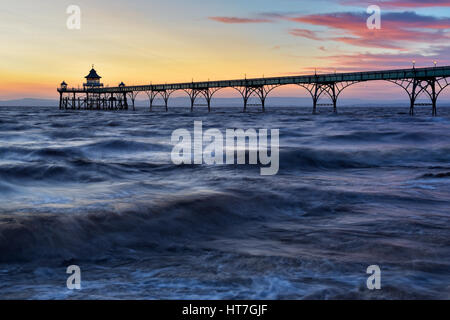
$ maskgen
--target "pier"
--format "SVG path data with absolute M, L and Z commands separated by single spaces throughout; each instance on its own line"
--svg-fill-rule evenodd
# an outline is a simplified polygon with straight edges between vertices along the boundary
M 172 94 L 177 91 L 183 91 L 190 97 L 190 111 L 194 111 L 196 98 L 204 97 L 208 111 L 211 111 L 211 102 L 215 93 L 224 88 L 232 88 L 239 92 L 243 99 L 243 109 L 245 113 L 250 106 L 249 99 L 253 97 L 259 98 L 261 110 L 265 112 L 266 99 L 273 90 L 281 86 L 290 85 L 296 85 L 307 90 L 311 96 L 313 113 L 317 113 L 318 105 L 330 105 L 337 113 L 337 101 L 343 90 L 357 83 L 372 81 L 388 81 L 397 85 L 405 90 L 410 100 L 410 115 L 414 115 L 416 103 L 419 95 L 423 94 L 429 97 L 433 116 L 437 116 L 437 101 L 444 89 L 450 85 L 450 66 L 434 67 L 360 72 L 324 74 L 231 80 L 181 83 L 131 86 L 126 86 L 123 82 L 116 87 L 104 87 L 100 80 L 100 78 L 93 66 L 82 88 L 70 88 L 64 81 L 58 89 L 60 97 L 59 109 L 90 110 L 135 110 L 135 103 L 138 93 L 144 93 L 148 96 L 149 110 L 153 111 L 155 107 L 154 102 L 157 97 L 161 97 L 164 102 L 163 109 L 168 112 L 168 103 Z M 331 104 L 318 104 L 318 99 L 323 96 L 329 96 Z

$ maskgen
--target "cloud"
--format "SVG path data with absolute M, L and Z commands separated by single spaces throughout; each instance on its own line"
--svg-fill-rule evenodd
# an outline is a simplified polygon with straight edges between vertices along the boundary
M 450 18 L 446 17 L 441 18 L 427 15 L 421 15 L 414 12 L 384 12 L 381 17 L 382 30 L 368 30 L 366 23 L 369 16 L 365 11 L 359 12 L 343 12 L 297 16 L 275 13 L 265 13 L 252 18 L 215 16 L 208 19 L 218 22 L 229 24 L 269 23 L 277 21 L 287 21 L 327 28 L 327 31 L 314 31 L 307 28 L 290 28 L 289 33 L 293 36 L 319 41 L 331 40 L 359 47 L 392 49 L 402 51 L 408 51 L 408 46 L 423 43 L 427 45 L 444 41 L 449 41 Z M 416 1 L 401 1 L 411 3 Z M 398 3 L 400 1 L 388 1 Z M 424 1 L 430 5 L 431 2 Z
M 214 17 L 209 17 L 209 19 L 218 22 L 229 24 L 241 24 L 260 23 L 269 23 L 273 22 L 272 20 L 265 18 L 249 18 L 229 17 L 223 17 L 218 16 Z
M 412 68 L 412 61 L 415 61 L 417 67 L 432 67 L 435 60 L 439 66 L 450 65 L 450 47 L 442 46 L 438 46 L 430 49 L 430 51 L 419 54 L 417 53 L 405 53 L 395 54 L 391 53 L 375 54 L 369 52 L 349 54 L 337 54 L 319 57 L 317 57 L 327 64 L 319 68 L 313 66 L 304 68 L 300 71 L 285 72 L 279 75 L 310 75 L 315 73 L 322 74 L 332 73 L 359 72 L 371 70 L 381 70 L 407 68 Z
M 354 71 L 372 69 L 406 67 L 410 66 L 412 60 L 416 60 L 418 65 L 433 65 L 433 60 L 437 59 L 440 65 L 450 64 L 450 60 L 446 58 L 450 53 L 450 46 L 446 45 L 450 39 L 450 17 L 441 17 L 419 14 L 410 11 L 398 12 L 389 12 L 383 11 L 381 18 L 381 30 L 368 30 L 366 23 L 367 19 L 370 15 L 363 11 L 358 12 L 339 12 L 323 14 L 298 15 L 290 14 L 274 14 L 268 13 L 258 15 L 253 19 L 222 17 L 213 17 L 209 19 L 226 23 L 254 23 L 284 21 L 288 21 L 301 25 L 288 30 L 289 34 L 293 36 L 318 41 L 320 46 L 318 50 L 333 55 L 320 58 L 332 65 L 339 66 L 339 71 Z M 327 50 L 325 46 L 331 41 L 346 44 L 364 49 L 365 53 L 343 53 L 338 55 L 335 50 Z M 375 54 L 371 52 L 371 48 L 394 50 L 383 54 Z M 415 1 L 389 1 L 393 3 L 412 3 Z
M 332 40 L 356 46 L 393 49 L 402 50 L 407 50 L 406 43 L 424 43 L 429 44 L 435 42 L 448 41 L 450 38 L 446 30 L 450 28 L 450 18 L 439 18 L 431 16 L 420 15 L 413 12 L 389 12 L 382 15 L 382 30 L 369 30 L 366 25 L 367 14 L 363 12 L 359 13 L 349 12 L 340 12 L 342 13 L 319 14 L 284 18 L 290 21 L 322 27 L 326 27 L 335 35 L 327 38 L 328 40 Z M 304 32 L 299 35 L 308 36 L 308 32 Z M 319 39 L 316 33 L 313 33 L 313 37 Z
M 323 40 L 317 36 L 316 32 L 310 30 L 304 29 L 300 29 L 296 28 L 298 29 L 291 29 L 289 32 L 291 35 L 299 37 L 302 37 L 314 40 Z
M 344 72 L 387 69 L 406 68 L 411 67 L 412 61 L 416 61 L 416 67 L 429 67 L 433 66 L 433 62 L 437 61 L 439 65 L 450 65 L 450 47 L 444 46 L 431 47 L 430 51 L 420 53 L 412 53 L 414 52 L 397 54 L 387 53 L 381 54 L 365 53 L 347 54 L 333 55 L 321 58 L 331 64 L 337 66 L 338 72 Z
M 416 8 L 437 7 L 450 7 L 450 1 L 446 0 L 383 0 L 372 3 L 381 7 L 386 8 Z M 361 3 L 361 1 L 357 0 L 345 0 L 340 2 L 344 5 L 367 6 L 365 3 Z

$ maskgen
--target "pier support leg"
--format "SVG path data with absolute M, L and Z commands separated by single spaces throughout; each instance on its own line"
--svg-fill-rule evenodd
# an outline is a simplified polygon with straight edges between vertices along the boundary
M 154 111 L 153 110 L 154 95 L 153 97 L 153 95 L 149 98 L 150 102 L 150 112 Z
M 415 105 L 415 98 L 411 97 L 410 100 L 410 106 L 409 115 L 412 116 L 414 115 L 415 111 L 414 109 Z
M 190 99 L 191 103 L 191 106 L 190 111 L 192 112 L 194 111 L 195 97 L 196 96 L 192 97 L 192 95 Z
M 60 93 L 59 108 L 61 111 L 62 109 L 62 104 L 63 100 L 62 102 L 63 96 L 61 91 Z
M 313 113 L 314 115 L 317 114 L 317 104 L 319 97 L 319 85 L 315 83 L 313 97 Z
M 168 91 L 166 90 L 161 93 L 161 94 L 164 100 L 166 112 L 168 112 L 168 103 L 170 96 L 173 92 L 174 91 Z
M 129 93 L 132 104 L 132 107 L 133 111 L 136 111 L 135 106 L 135 101 L 137 96 L 139 92 L 133 92 L 133 91 Z M 126 95 L 125 98 L 126 100 Z
M 429 84 L 431 88 L 431 93 L 430 95 L 432 103 L 432 114 L 433 116 L 437 116 L 437 101 L 436 84 L 436 79 L 432 79 Z
M 331 97 L 333 105 L 333 111 L 336 115 L 337 111 L 337 100 L 336 89 L 336 85 L 334 82 L 331 86 L 330 84 L 331 92 Z
M 152 112 L 153 107 L 153 103 L 155 98 L 157 94 L 158 93 L 156 93 L 152 91 L 146 91 L 146 93 L 149 99 L 149 111 Z
M 243 111 L 244 113 L 248 111 L 247 110 L 248 101 L 251 95 L 251 89 L 249 87 L 245 87 L 245 89 L 243 95 L 244 106 Z
M 317 108 L 318 100 L 320 96 L 324 91 L 327 92 L 327 90 L 322 90 L 322 85 L 318 83 L 311 83 L 309 84 L 297 84 L 300 86 L 304 88 L 308 91 L 311 96 L 313 103 L 313 108 L 312 115 L 317 114 Z
M 91 109 L 91 103 L 89 93 L 85 94 L 87 95 L 86 101 L 87 101 L 86 109 Z
M 268 93 L 265 89 L 264 86 L 262 86 L 255 91 L 260 99 L 261 103 L 262 112 L 265 112 L 265 103 Z
M 194 110 L 195 103 L 196 99 L 201 92 L 202 94 L 202 90 L 191 88 L 193 89 L 185 89 L 184 91 L 188 94 L 190 101 L 190 111 L 193 112 Z M 194 86 L 194 84 L 191 85 Z
M 199 92 L 204 96 L 204 97 L 207 103 L 208 111 L 209 112 L 211 112 L 211 103 L 213 95 L 220 89 L 212 89 L 208 88 Z
M 413 116 L 415 112 L 414 107 L 415 109 L 415 103 L 417 96 L 417 88 L 419 84 L 419 81 L 415 79 L 413 81 L 412 87 L 412 91 L 410 97 L 410 115 Z
M 125 92 L 123 95 L 123 108 L 126 110 L 128 110 L 128 106 L 127 95 Z

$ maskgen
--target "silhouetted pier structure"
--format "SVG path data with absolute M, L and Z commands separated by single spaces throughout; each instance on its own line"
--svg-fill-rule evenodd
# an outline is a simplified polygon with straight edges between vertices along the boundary
M 191 112 L 194 108 L 196 99 L 201 96 L 205 98 L 208 111 L 211 111 L 211 102 L 215 93 L 224 88 L 232 88 L 238 91 L 243 98 L 244 112 L 253 104 L 248 103 L 251 97 L 259 97 L 261 110 L 265 112 L 265 103 L 268 96 L 274 89 L 286 85 L 297 85 L 307 90 L 311 94 L 313 105 L 313 113 L 316 113 L 318 105 L 330 105 L 337 113 L 337 101 L 342 91 L 352 85 L 363 82 L 384 80 L 396 84 L 406 91 L 410 100 L 410 114 L 414 115 L 414 109 L 419 95 L 425 94 L 430 98 L 433 115 L 437 115 L 437 101 L 439 96 L 450 83 L 450 66 L 434 67 L 362 72 L 323 74 L 232 80 L 182 83 L 132 86 L 127 86 L 122 82 L 118 87 L 105 87 L 100 82 L 101 77 L 97 73 L 93 67 L 88 76 L 86 76 L 87 81 L 82 88 L 69 88 L 64 81 L 58 89 L 60 96 L 59 109 L 113 110 L 128 110 L 130 101 L 131 108 L 135 111 L 135 101 L 138 94 L 142 92 L 146 94 L 149 100 L 149 107 L 151 112 L 155 107 L 154 103 L 157 96 L 161 97 L 164 102 L 163 108 L 167 111 L 169 99 L 174 92 L 183 91 L 189 96 L 191 104 Z M 331 100 L 331 104 L 318 104 L 318 99 L 324 95 L 328 96 Z

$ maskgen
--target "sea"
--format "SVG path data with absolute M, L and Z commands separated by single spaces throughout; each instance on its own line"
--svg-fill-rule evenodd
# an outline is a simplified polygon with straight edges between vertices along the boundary
M 201 106 L 192 112 L 187 108 L 172 108 L 167 112 L 138 107 L 136 111 L 105 111 L 59 110 L 53 107 L 0 107 L 0 299 L 207 299 L 450 299 L 450 108 L 438 108 L 438 117 L 432 117 L 430 107 L 418 107 L 416 116 L 409 116 L 407 107 L 341 107 L 336 115 L 327 107 L 319 107 L 320 114 L 313 115 L 310 108 L 269 106 L 265 113 L 253 106 L 244 114 L 241 108 L 213 106 L 211 114 Z M 195 121 L 202 121 L 205 129 L 280 129 L 279 172 L 272 176 L 262 176 L 259 165 L 175 165 L 171 160 L 171 134 L 178 128 L 193 130 Z M 81 290 L 68 289 L 68 266 L 79 266 Z M 379 289 L 367 285 L 374 279 L 370 266 L 378 268 Z

